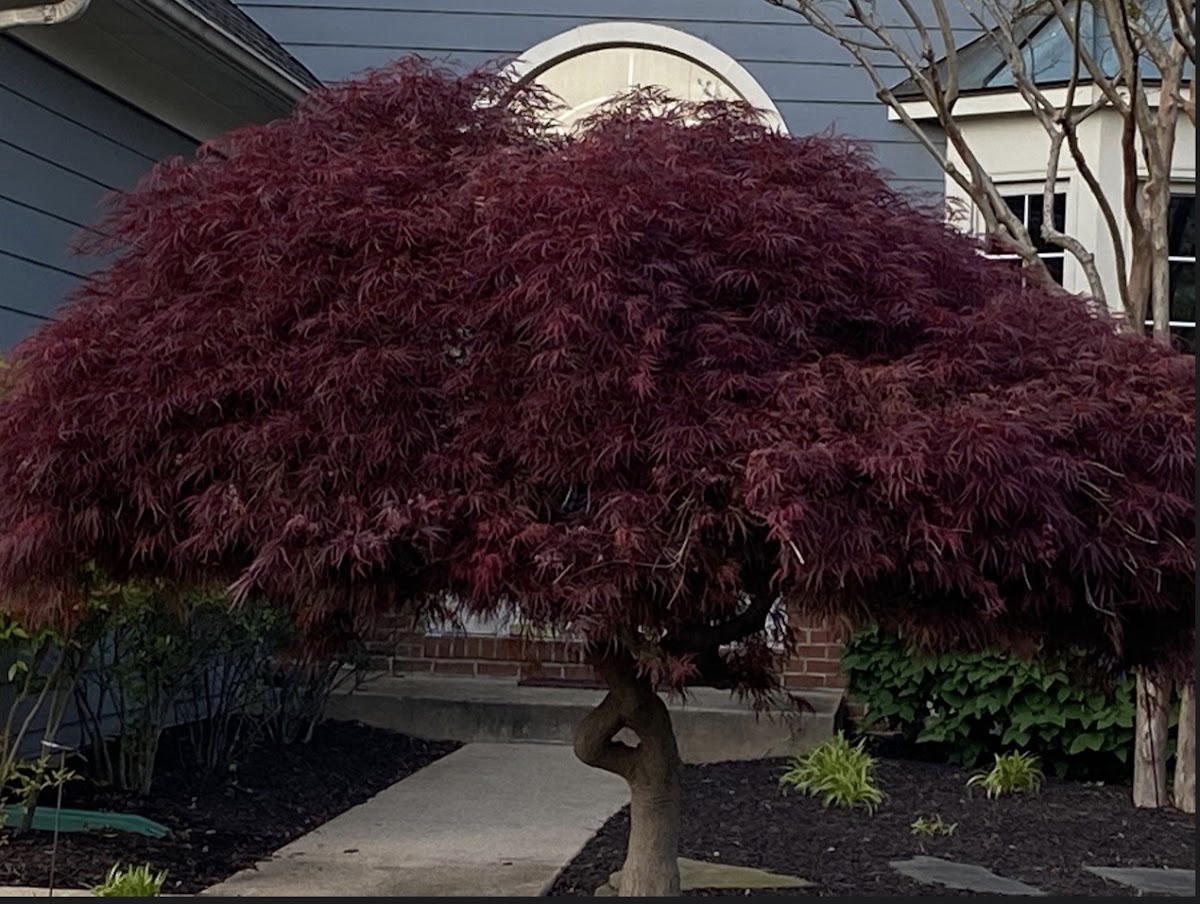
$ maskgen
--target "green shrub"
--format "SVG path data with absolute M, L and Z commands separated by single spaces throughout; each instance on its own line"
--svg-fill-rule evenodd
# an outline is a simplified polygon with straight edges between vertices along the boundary
M 232 608 L 223 592 L 202 588 L 179 590 L 163 580 L 121 584 L 93 575 L 90 611 L 78 630 L 87 638 L 78 651 L 80 662 L 74 693 L 91 774 L 94 781 L 145 795 L 151 793 L 159 744 L 167 727 L 185 724 L 187 736 L 179 751 L 183 760 L 205 775 L 225 772 L 248 750 L 262 741 L 285 743 L 306 739 L 322 716 L 328 697 L 342 683 L 361 680 L 361 661 L 348 631 L 343 653 L 314 659 L 301 656 L 298 630 L 284 609 L 256 600 Z
M 1121 773 L 1132 749 L 1135 703 L 1132 677 L 1118 676 L 1107 691 L 1076 677 L 1087 654 L 1079 653 L 1079 663 L 1068 658 L 1029 660 L 997 652 L 970 653 L 923 656 L 910 652 L 902 640 L 870 628 L 855 635 L 847 645 L 841 664 L 849 679 L 851 694 L 866 705 L 868 718 L 898 731 L 905 740 L 926 747 L 931 753 L 970 768 L 1015 745 L 1029 751 L 1058 776 L 1109 777 Z
M 1038 765 L 1037 758 L 1025 753 L 1013 752 L 1008 754 L 996 755 L 991 769 L 977 773 L 967 780 L 967 787 L 978 785 L 984 787 L 989 798 L 1010 794 L 1036 791 L 1040 786 L 1044 777 Z
M 61 650 L 70 641 L 66 635 L 52 628 L 30 629 L 0 610 L 0 794 L 15 775 L 31 742 L 37 740 L 37 734 L 53 735 L 62 719 L 66 693 L 74 684 L 75 676 Z
M 865 751 L 863 741 L 854 746 L 840 734 L 807 753 L 794 758 L 789 769 L 780 779 L 781 784 L 811 796 L 820 796 L 825 807 L 832 805 L 849 808 L 861 806 L 871 812 L 885 797 L 874 781 L 875 759 Z
M 166 870 L 154 874 L 148 864 L 138 867 L 121 868 L 120 864 L 113 864 L 103 882 L 92 888 L 93 896 L 126 897 L 150 897 L 159 896 L 167 877 Z
M 910 831 L 913 836 L 925 838 L 931 838 L 937 836 L 952 836 L 957 828 L 957 823 L 947 823 L 940 814 L 936 814 L 932 817 L 919 817 L 910 824 Z

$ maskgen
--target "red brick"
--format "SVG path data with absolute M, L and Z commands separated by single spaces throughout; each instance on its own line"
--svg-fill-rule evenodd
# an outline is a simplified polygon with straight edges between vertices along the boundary
M 804 661 L 804 673 L 837 674 L 841 665 L 838 659 L 808 659 Z
M 815 628 L 809 631 L 809 641 L 814 644 L 826 644 L 838 642 L 839 638 L 837 632 L 827 628 Z
M 509 661 L 519 661 L 525 658 L 525 644 L 521 639 L 509 637 L 507 638 L 497 638 L 495 642 L 495 658 L 500 660 Z
M 520 666 L 520 675 L 523 678 L 542 677 L 563 678 L 563 666 L 558 664 L 530 663 L 525 663 Z
M 477 663 L 477 674 L 481 676 L 500 677 L 509 677 L 516 678 L 520 676 L 520 666 L 515 663 L 487 661 Z
M 432 667 L 432 661 L 425 659 L 396 659 L 392 661 L 392 673 L 423 672 L 429 672 Z
M 827 654 L 828 646 L 824 644 L 810 644 L 797 644 L 791 657 L 791 661 L 801 661 L 809 659 L 822 659 L 827 658 Z
M 433 638 L 427 638 L 424 644 L 424 655 L 429 658 L 449 658 L 454 656 L 454 649 L 453 638 L 447 637 L 437 637 Z
M 489 659 L 497 659 L 497 649 L 498 639 L 495 637 L 480 637 L 479 644 L 480 658 Z
M 437 660 L 432 663 L 434 672 L 440 674 L 476 675 L 476 663 L 472 661 L 454 660 Z

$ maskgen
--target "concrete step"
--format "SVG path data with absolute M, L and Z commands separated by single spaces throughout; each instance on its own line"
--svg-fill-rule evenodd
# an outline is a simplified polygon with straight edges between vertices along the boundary
M 353 720 L 430 740 L 453 740 L 463 742 L 571 742 L 576 725 L 603 698 L 603 691 L 574 688 L 520 687 L 510 679 L 378 674 L 371 676 L 359 690 L 332 698 L 327 713 L 332 718 Z M 785 698 L 763 713 L 755 713 L 748 702 L 737 701 L 729 692 L 711 688 L 695 688 L 686 699 L 668 699 L 683 761 L 696 763 L 792 756 L 825 741 L 842 725 L 843 691 L 830 689 L 816 689 L 791 692 L 813 709 L 801 712 Z

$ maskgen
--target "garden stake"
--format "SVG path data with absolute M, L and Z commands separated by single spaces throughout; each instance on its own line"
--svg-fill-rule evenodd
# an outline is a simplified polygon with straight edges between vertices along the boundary
M 56 861 L 63 796 L 63 787 L 66 782 L 58 781 L 57 786 L 56 805 L 52 844 L 47 896 L 52 897 L 54 893 Z M 65 768 L 65 755 L 72 749 L 43 738 L 41 743 L 44 748 L 52 752 L 58 752 L 60 757 L 60 778 Z

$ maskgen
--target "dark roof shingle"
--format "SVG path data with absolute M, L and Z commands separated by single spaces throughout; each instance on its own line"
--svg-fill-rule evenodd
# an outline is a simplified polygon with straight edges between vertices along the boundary
M 323 83 L 231 0 L 178 0 L 183 6 L 187 7 L 215 24 L 248 47 L 272 65 L 308 88 L 317 88 Z

